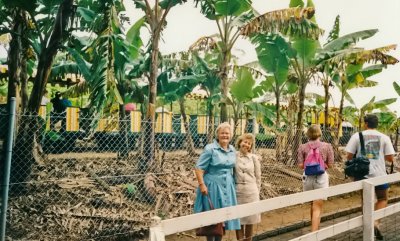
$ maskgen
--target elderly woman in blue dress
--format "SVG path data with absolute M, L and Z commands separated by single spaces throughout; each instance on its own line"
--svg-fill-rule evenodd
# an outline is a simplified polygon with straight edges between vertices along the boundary
M 233 169 L 236 162 L 236 152 L 233 146 L 229 144 L 232 138 L 231 127 L 228 123 L 221 123 L 216 130 L 216 140 L 212 143 L 207 145 L 197 161 L 195 171 L 199 186 L 196 193 L 196 198 L 194 206 L 194 213 L 210 210 L 210 206 L 208 202 L 208 196 L 210 197 L 211 201 L 215 208 L 222 208 L 236 205 L 237 203 Z M 229 220 L 224 223 L 225 230 L 238 230 L 241 228 L 239 219 L 235 219 L 233 220 Z M 223 236 L 208 236 L 206 241 L 220 241 Z

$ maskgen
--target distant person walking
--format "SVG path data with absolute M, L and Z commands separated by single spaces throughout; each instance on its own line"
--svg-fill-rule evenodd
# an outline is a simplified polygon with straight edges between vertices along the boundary
M 307 131 L 307 136 L 309 140 L 307 143 L 300 145 L 298 152 L 298 166 L 304 170 L 303 177 L 303 191 L 306 191 L 329 187 L 329 177 L 326 169 L 332 166 L 334 159 L 333 149 L 331 144 L 320 141 L 320 138 L 322 134 L 320 127 L 317 125 L 311 125 Z M 310 212 L 311 220 L 311 231 L 315 231 L 319 229 L 320 222 L 323 203 L 322 199 L 312 201 Z
M 237 143 L 237 147 L 239 150 L 237 153 L 237 159 L 235 168 L 236 190 L 238 204 L 242 204 L 259 201 L 261 184 L 261 169 L 258 157 L 252 153 L 252 149 L 255 142 L 254 135 L 247 133 L 239 136 Z M 253 225 L 261 222 L 261 214 L 255 214 L 257 215 L 248 216 L 240 219 L 241 229 L 236 231 L 237 240 L 251 241 L 253 236 Z
M 50 127 L 53 131 L 55 129 L 55 125 L 60 121 L 62 122 L 62 130 L 65 131 L 66 129 L 66 111 L 67 107 L 71 106 L 71 102 L 65 97 L 63 99 L 61 93 L 57 91 L 55 94 L 54 98 L 51 99 L 51 104 L 52 102 L 53 108 L 50 117 Z
M 385 161 L 393 162 L 395 152 L 390 138 L 386 135 L 376 130 L 379 122 L 378 117 L 374 114 L 369 114 L 364 117 L 364 129 L 361 133 L 364 140 L 364 144 L 366 153 L 366 157 L 370 160 L 369 170 L 369 174 L 360 179 L 356 179 L 353 181 L 358 181 L 364 179 L 387 175 Z M 389 184 L 385 184 L 374 187 L 377 200 L 375 204 L 375 210 L 381 209 L 387 207 Z M 351 138 L 346 146 L 347 160 L 353 159 L 354 155 L 361 156 L 361 147 L 359 133 L 355 133 Z M 378 240 L 383 240 L 383 236 L 379 228 L 379 220 L 376 220 L 374 229 L 375 235 Z

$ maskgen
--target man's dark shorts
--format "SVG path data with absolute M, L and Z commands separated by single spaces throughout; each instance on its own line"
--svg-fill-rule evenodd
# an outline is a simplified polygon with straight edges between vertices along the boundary
M 384 200 L 388 200 L 388 190 L 390 186 L 388 183 L 386 183 L 381 185 L 375 186 L 375 193 L 378 201 Z M 366 179 L 368 178 L 362 178 L 360 179 L 355 179 L 355 181 L 358 181 Z

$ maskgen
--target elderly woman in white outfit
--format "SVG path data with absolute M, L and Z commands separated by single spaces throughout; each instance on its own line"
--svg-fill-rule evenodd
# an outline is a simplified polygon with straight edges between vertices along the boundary
M 239 151 L 237 154 L 237 158 L 235 168 L 236 190 L 238 204 L 242 204 L 259 201 L 261 182 L 261 172 L 260 163 L 257 156 L 251 153 L 255 141 L 253 134 L 246 133 L 239 137 L 237 144 Z M 253 225 L 258 223 L 261 221 L 261 217 L 260 213 L 255 215 L 249 216 L 240 219 L 241 229 L 236 231 L 237 240 L 251 241 L 253 234 Z

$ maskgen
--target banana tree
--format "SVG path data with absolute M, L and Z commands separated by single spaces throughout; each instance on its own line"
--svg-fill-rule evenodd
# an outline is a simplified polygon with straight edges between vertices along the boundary
M 288 40 L 274 36 L 272 38 L 280 46 L 272 45 L 267 47 L 275 48 L 275 52 L 283 49 L 285 56 L 280 59 L 278 54 L 268 56 L 268 49 L 263 50 L 265 43 L 265 35 L 261 37 L 253 39 L 253 43 L 258 44 L 258 57 L 262 58 L 264 54 L 267 58 L 263 62 L 265 68 L 274 74 L 275 80 L 278 85 L 274 86 L 280 86 L 284 80 L 288 78 L 287 62 L 289 59 L 290 67 L 290 79 L 296 83 L 298 88 L 297 92 L 298 106 L 299 104 L 296 126 L 297 130 L 292 152 L 297 154 L 297 148 L 300 143 L 302 134 L 305 93 L 306 86 L 315 73 L 315 65 L 313 61 L 315 57 L 316 51 L 319 46 L 318 38 L 323 32 L 315 22 L 313 5 L 312 1 L 308 1 L 305 9 L 303 1 L 299 1 L 291 0 L 289 7 L 293 9 L 301 10 L 288 16 L 287 24 L 295 28 L 280 28 L 281 34 L 289 39 Z M 266 61 L 273 60 L 283 66 L 279 69 Z M 255 21 L 252 27 L 253 34 L 258 31 L 256 27 L 261 25 Z
M 214 109 L 215 105 L 219 103 L 221 98 L 220 87 L 221 81 L 218 75 L 218 70 L 213 63 L 214 55 L 207 55 L 203 58 L 198 55 L 199 54 L 194 53 L 194 58 L 195 64 L 193 68 L 194 73 L 198 75 L 204 75 L 204 80 L 200 84 L 200 88 L 205 91 L 207 96 L 206 100 L 208 120 L 207 140 L 208 144 L 212 142 L 214 135 Z
M 270 32 L 274 33 L 283 32 L 286 34 L 301 34 L 304 32 L 312 32 L 316 30 L 315 25 L 309 23 L 306 19 L 313 15 L 313 8 L 306 9 L 294 8 L 269 12 L 260 16 L 251 6 L 251 0 L 195 0 L 196 6 L 200 5 L 201 11 L 208 19 L 215 21 L 218 28 L 218 35 L 219 41 L 217 45 L 220 55 L 218 64 L 219 68 L 218 76 L 221 78 L 221 91 L 222 95 L 221 110 L 221 121 L 227 121 L 228 118 L 227 113 L 226 99 L 228 98 L 229 86 L 229 71 L 228 66 L 232 57 L 231 51 L 240 35 L 249 36 L 255 33 L 263 32 L 265 33 Z
M 60 69 L 53 69 L 53 73 L 68 71 L 78 71 L 84 78 L 84 82 L 81 83 L 68 90 L 68 94 L 78 94 L 82 91 L 89 91 L 89 102 L 90 116 L 94 117 L 92 124 L 92 129 L 96 126 L 98 118 L 102 118 L 104 109 L 110 109 L 116 102 L 119 106 L 119 120 L 120 134 L 122 142 L 118 155 L 121 158 L 127 158 L 129 151 L 128 135 L 129 131 L 129 119 L 125 111 L 124 104 L 129 101 L 130 90 L 136 86 L 134 80 L 132 81 L 128 73 L 130 68 L 136 60 L 139 50 L 142 45 L 139 32 L 144 22 L 144 18 L 140 19 L 128 30 L 125 36 L 119 13 L 125 10 L 121 1 L 105 1 L 96 3 L 87 3 L 89 8 L 85 9 L 83 4 L 79 11 L 83 16 L 82 23 L 88 22 L 88 26 L 95 34 L 96 38 L 88 41 L 84 39 L 75 39 L 67 49 L 72 58 L 75 62 L 57 66 Z
M 196 6 L 200 3 L 201 12 L 209 19 L 215 21 L 218 27 L 219 41 L 217 45 L 219 52 L 218 76 L 221 80 L 221 87 L 222 101 L 220 105 L 220 119 L 222 123 L 228 121 L 226 100 L 228 96 L 229 87 L 228 70 L 228 66 L 231 60 L 232 55 L 231 51 L 240 34 L 239 26 L 247 19 L 254 17 L 254 12 L 251 7 L 251 0 L 232 0 L 228 1 L 224 0 L 195 0 Z
M 379 124 L 378 129 L 383 132 L 388 134 L 392 140 L 393 145 L 396 152 L 398 150 L 399 130 L 400 124 L 400 120 L 396 115 L 396 114 L 390 111 L 386 111 L 388 112 L 380 112 L 375 114 L 377 115 L 379 120 Z M 393 138 L 393 134 L 394 136 L 394 141 Z
M 362 120 L 362 119 L 365 115 L 366 114 L 370 113 L 375 110 L 379 110 L 381 111 L 388 112 L 389 110 L 387 106 L 393 103 L 397 100 L 397 98 L 393 98 L 385 99 L 379 101 L 375 101 L 375 96 L 371 98 L 369 102 L 365 104 L 359 109 L 358 114 L 358 128 L 361 129 L 363 121 Z
M 399 61 L 386 53 L 388 51 L 394 48 L 394 46 L 388 46 L 371 50 L 365 50 L 360 48 L 337 51 L 337 55 L 328 60 L 329 64 L 336 65 L 336 73 L 333 79 L 338 88 L 341 92 L 341 97 L 339 109 L 339 117 L 337 121 L 336 127 L 338 131 L 341 125 L 344 100 L 346 98 L 350 103 L 354 103 L 348 92 L 349 89 L 359 87 L 369 87 L 374 86 L 378 83 L 368 80 L 367 78 L 379 73 L 389 64 L 394 64 Z M 363 64 L 371 62 L 380 62 L 383 64 L 369 66 L 363 69 Z
M 333 86 L 331 73 L 332 71 L 332 67 L 328 65 L 329 66 L 321 66 L 318 73 L 316 74 L 321 74 L 320 78 L 322 85 L 324 89 L 324 115 L 325 117 L 324 122 L 324 126 L 325 132 L 329 126 L 328 122 L 329 108 L 329 102 L 330 96 L 329 89 Z M 340 17 L 338 14 L 336 18 L 335 17 L 334 25 L 328 36 L 328 38 L 327 42 L 324 46 L 335 40 L 339 38 L 340 28 Z M 318 63 L 318 56 L 317 59 L 316 63 Z M 323 52 L 320 50 L 318 50 L 318 52 Z
M 251 72 L 247 69 L 243 67 L 236 68 L 236 80 L 232 83 L 230 87 L 230 91 L 231 97 L 228 97 L 227 101 L 233 108 L 233 117 L 234 125 L 233 132 L 235 136 L 236 130 L 240 116 L 240 113 L 246 108 L 246 104 L 252 100 L 255 96 L 254 92 L 254 88 L 256 83 L 252 76 Z M 246 114 L 246 127 L 247 125 L 247 119 L 248 119 Z
M 269 91 L 267 76 L 256 68 L 252 67 L 253 63 L 252 63 L 241 66 L 234 66 L 236 79 L 231 85 L 230 92 L 227 103 L 233 107 L 234 134 L 239 123 L 239 119 L 243 110 L 245 113 L 246 121 L 245 126 L 245 130 L 247 130 L 249 125 L 249 118 L 253 118 L 253 129 L 258 117 L 262 115 L 262 122 L 270 126 L 272 126 L 276 118 L 274 111 L 276 106 L 267 106 L 261 103 L 254 101 L 254 99 L 264 96 L 267 91 Z M 264 78 L 266 79 L 257 84 L 255 79 Z
M 289 81 L 289 68 L 291 63 L 291 59 L 295 58 L 296 54 L 295 50 L 291 46 L 289 42 L 284 39 L 280 34 L 257 34 L 252 38 L 252 42 L 256 44 L 256 51 L 259 64 L 270 76 L 266 77 L 265 85 L 269 87 L 267 88 L 274 93 L 276 110 L 276 125 L 279 129 L 281 121 L 280 118 L 280 104 L 281 96 L 286 90 L 289 94 L 294 92 L 297 90 L 297 86 L 293 83 Z
M 38 2 L 34 1 L 25 2 L 23 1 L 14 1 L 2 0 L 0 3 L 0 35 L 6 33 L 10 34 L 11 38 L 9 45 L 7 60 L 8 70 L 8 83 L 7 100 L 9 101 L 11 97 L 16 97 L 17 103 L 17 112 L 24 112 L 27 107 L 28 99 L 27 80 L 28 82 L 27 68 L 28 54 L 32 50 L 29 45 L 29 37 L 33 28 L 31 19 L 29 21 L 29 12 L 31 13 L 35 12 Z
M 335 127 L 336 131 L 335 131 L 333 147 L 336 154 L 339 154 L 338 146 L 339 144 L 339 131 L 341 127 L 343 119 L 344 100 L 345 99 L 354 105 L 354 101 L 350 95 L 348 91 L 351 89 L 361 87 L 372 87 L 377 85 L 377 82 L 366 79 L 372 76 L 381 72 L 386 65 L 373 65 L 362 69 L 363 64 L 357 64 L 345 63 L 348 61 L 343 61 L 339 66 L 346 69 L 339 72 L 333 78 L 334 83 L 338 88 L 341 93 L 341 95 L 338 114 L 338 118 L 336 118 Z M 393 58 L 382 53 L 381 57 L 382 56 L 386 56 L 387 60 L 383 61 L 387 63 L 386 61 Z M 338 157 L 337 161 L 341 161 L 340 156 L 336 155 Z
M 335 63 L 324 61 L 336 54 L 339 50 L 344 52 L 359 41 L 365 39 L 369 38 L 375 35 L 378 30 L 376 29 L 365 30 L 352 33 L 339 37 L 339 20 L 337 16 L 334 27 L 329 36 L 329 40 L 327 44 L 325 44 L 323 48 L 318 50 L 316 61 L 317 67 L 322 75 L 321 79 L 325 94 L 325 114 L 327 117 L 329 108 L 328 104 L 329 98 L 329 89 L 333 84 L 333 79 L 336 74 L 336 71 L 338 67 Z M 327 127 L 329 123 L 325 122 L 325 126 Z
M 54 58 L 58 52 L 70 35 L 70 30 L 71 24 L 75 10 L 73 0 L 64 0 L 59 2 L 37 1 L 12 1 L 13 6 L 23 9 L 31 21 L 31 25 L 27 34 L 29 34 L 28 38 L 37 39 L 37 45 L 25 39 L 35 51 L 38 60 L 34 82 L 27 106 L 27 113 L 34 114 L 38 112 L 43 94 L 47 83 Z M 33 163 L 40 162 L 40 158 L 42 158 L 40 145 L 38 140 L 40 135 L 41 123 L 39 119 L 32 120 L 32 118 L 27 117 L 20 120 L 20 127 L 16 139 L 16 147 L 14 151 L 13 160 L 14 165 L 11 170 L 11 182 L 23 182 L 29 177 Z M 13 66 L 19 57 L 25 53 L 20 52 L 18 57 L 17 54 L 10 59 L 9 65 Z M 47 14 L 54 18 L 39 18 L 39 11 L 43 14 Z M 24 68 L 26 62 L 19 63 Z M 15 67 L 10 71 L 18 71 Z M 10 73 L 16 76 L 19 77 L 17 73 Z M 27 78 L 25 74 L 21 78 Z
M 155 145 L 155 135 L 154 130 L 155 112 L 157 93 L 157 79 L 159 67 L 159 44 L 162 32 L 166 25 L 166 18 L 171 9 L 178 4 L 183 4 L 187 0 L 155 0 L 154 6 L 151 6 L 149 0 L 134 0 L 134 5 L 145 13 L 145 21 L 150 32 L 149 46 L 146 53 L 149 57 L 148 61 L 149 65 L 144 74 L 148 80 L 149 85 L 148 104 L 144 121 L 144 129 L 143 134 L 147 139 L 147 145 L 144 146 L 143 154 L 141 162 L 141 172 L 147 172 L 149 167 L 153 166 L 155 155 L 154 151 Z
M 179 103 L 180 111 L 186 134 L 185 133 L 188 154 L 191 155 L 197 154 L 195 152 L 191 131 L 185 109 L 185 96 L 193 91 L 193 89 L 205 80 L 205 75 L 196 75 L 193 71 L 191 67 L 188 67 L 183 70 L 179 70 L 179 74 L 177 77 L 177 73 L 176 69 L 170 69 L 160 74 L 158 79 L 159 83 L 158 85 L 159 89 L 160 96 L 164 102 L 170 102 L 178 101 Z M 181 64 L 177 64 L 178 66 Z
M 396 152 L 398 148 L 398 142 L 400 131 L 399 132 L 400 122 L 400 118 L 397 118 L 396 121 L 393 126 L 395 128 L 391 128 L 395 131 L 395 143 L 394 145 Z M 393 82 L 393 87 L 397 94 L 400 96 L 400 87 L 398 83 L 397 82 Z

